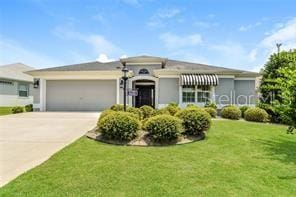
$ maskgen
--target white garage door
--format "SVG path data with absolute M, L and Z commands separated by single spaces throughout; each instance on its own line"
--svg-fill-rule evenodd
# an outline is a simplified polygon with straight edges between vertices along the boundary
M 116 103 L 116 80 L 48 80 L 46 83 L 46 109 L 49 111 L 96 111 L 105 109 Z

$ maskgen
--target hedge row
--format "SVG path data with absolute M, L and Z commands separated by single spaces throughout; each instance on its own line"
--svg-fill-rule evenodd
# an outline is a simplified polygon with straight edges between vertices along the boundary
M 181 135 L 203 135 L 211 126 L 211 115 L 202 108 L 193 107 L 189 107 L 181 110 L 178 106 L 171 104 L 165 108 L 158 110 L 151 109 L 150 107 L 146 106 L 141 107 L 141 118 L 138 114 L 138 111 L 133 110 L 134 113 L 126 112 L 122 112 L 120 106 L 112 106 L 110 110 L 105 110 L 101 115 L 98 121 L 98 131 L 102 133 L 103 137 L 109 139 L 125 141 L 129 141 L 135 138 L 139 129 L 141 128 L 147 131 L 149 136 L 152 140 L 161 142 L 175 140 Z M 131 107 L 127 108 L 131 110 Z

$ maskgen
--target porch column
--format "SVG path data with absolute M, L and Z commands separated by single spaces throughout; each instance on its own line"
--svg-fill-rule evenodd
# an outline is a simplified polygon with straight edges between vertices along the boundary
M 46 111 L 46 80 L 44 79 L 40 79 L 39 83 L 40 89 L 40 111 Z

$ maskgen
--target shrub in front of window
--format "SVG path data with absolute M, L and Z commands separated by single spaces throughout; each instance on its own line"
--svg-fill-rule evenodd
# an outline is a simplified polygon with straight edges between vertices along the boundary
M 186 108 L 192 108 L 190 107 L 196 108 L 200 108 L 200 107 L 194 104 L 187 104 Z
M 210 107 L 216 109 L 217 109 L 217 105 L 213 102 L 208 102 L 210 103 L 207 103 L 203 106 L 206 107 Z
M 254 108 L 249 108 L 249 109 L 245 111 L 245 115 L 244 116 L 245 120 L 249 121 L 260 122 L 266 122 L 268 120 L 268 116 L 267 112 L 263 109 L 256 107 Z
M 17 107 L 13 107 L 11 110 L 13 114 L 19 113 L 23 113 L 24 111 L 23 107 L 19 106 L 15 106 Z
M 30 105 L 26 105 L 25 108 L 26 112 L 32 112 L 33 110 L 33 104 L 28 104 Z
M 190 107 L 182 110 L 176 114 L 176 117 L 180 118 L 182 121 L 183 126 L 185 130 L 186 134 L 191 135 L 203 135 L 205 131 L 206 131 L 210 128 L 211 124 L 211 117 L 204 109 L 198 108 Z
M 125 141 L 129 141 L 133 139 L 137 136 L 137 132 L 140 128 L 140 123 L 138 119 L 129 115 L 132 113 L 124 112 L 116 112 L 110 114 L 106 116 L 101 120 L 99 122 L 99 132 L 101 132 L 103 137 L 107 139 Z
M 209 113 L 212 118 L 216 118 L 217 114 L 217 110 L 215 108 L 209 107 L 205 107 L 204 110 L 208 113 Z
M 140 110 L 141 110 L 143 119 L 148 118 L 152 116 L 153 116 L 153 115 L 155 111 L 155 109 L 150 106 L 146 105 L 142 106 L 141 105 Z
M 183 122 L 179 119 L 170 115 L 158 115 L 148 119 L 145 124 L 145 128 L 149 134 L 149 137 L 153 140 L 159 142 L 171 141 L 177 139 L 181 134 L 183 130 L 182 123 Z
M 244 115 L 245 111 L 246 111 L 251 107 L 247 106 L 242 106 L 239 108 L 241 112 L 241 117 L 244 118 Z
M 241 116 L 241 112 L 239 108 L 235 106 L 230 105 L 225 107 L 224 107 L 221 112 L 222 119 L 223 118 L 235 120 L 239 120 Z

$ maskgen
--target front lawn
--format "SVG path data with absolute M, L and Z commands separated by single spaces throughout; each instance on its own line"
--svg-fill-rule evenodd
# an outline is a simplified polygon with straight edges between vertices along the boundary
M 286 135 L 284 126 L 245 122 L 246 121 L 215 120 L 205 140 L 189 144 L 164 147 L 137 147 L 108 145 L 83 137 L 77 141 L 56 154 L 46 162 L 32 170 L 22 175 L 1 189 L 0 196 L 26 195 L 33 196 L 71 196 L 76 195 L 95 196 L 296 196 L 296 135 Z
M 7 115 L 12 113 L 11 109 L 13 108 L 11 107 L 0 107 L 0 116 L 3 115 Z

